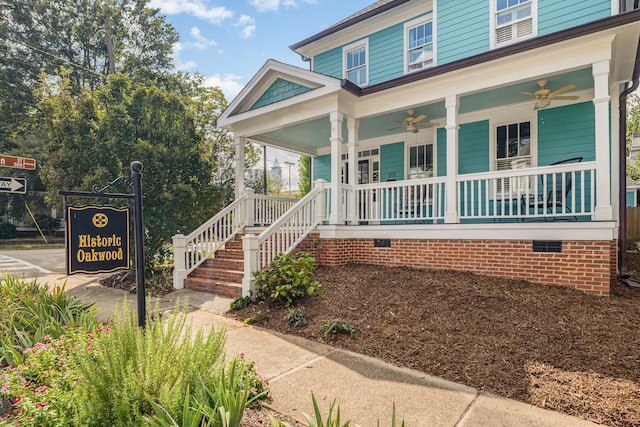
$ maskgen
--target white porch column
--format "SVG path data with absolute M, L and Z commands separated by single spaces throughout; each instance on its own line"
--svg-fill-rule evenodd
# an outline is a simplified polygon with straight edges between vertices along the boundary
M 610 100 L 609 87 L 609 77 L 610 65 L 608 60 L 592 64 L 592 71 L 594 79 L 594 97 L 593 101 L 595 108 L 595 146 L 596 174 L 596 193 L 595 220 L 609 221 L 613 219 L 613 213 L 611 201 L 611 178 L 610 155 L 610 130 L 609 107 Z
M 341 149 L 343 140 L 342 133 L 342 123 L 344 115 L 338 111 L 330 113 L 331 131 L 330 141 L 331 145 L 331 200 L 330 198 L 331 206 L 329 223 L 334 225 L 343 223 L 342 196 L 341 187 Z
M 235 137 L 235 146 L 236 150 L 235 155 L 235 199 L 238 199 L 242 194 L 244 190 L 244 149 L 246 141 L 246 137 Z
M 357 137 L 359 124 L 359 121 L 353 118 L 347 117 L 348 141 L 348 161 L 349 165 L 348 170 L 348 183 L 355 187 L 357 184 L 357 151 L 359 144 Z M 357 202 L 355 190 L 348 192 L 347 207 L 347 220 L 349 224 L 356 225 L 358 223 L 356 202 Z
M 446 113 L 446 185 L 446 190 L 445 223 L 457 223 L 459 220 L 457 209 L 457 185 L 456 181 L 458 172 L 458 105 L 458 97 L 456 95 L 446 97 L 445 101 Z

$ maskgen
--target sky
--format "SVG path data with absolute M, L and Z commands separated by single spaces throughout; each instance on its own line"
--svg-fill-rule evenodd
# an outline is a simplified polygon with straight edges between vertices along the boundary
M 159 9 L 166 19 L 180 33 L 180 42 L 173 47 L 174 62 L 178 70 L 192 73 L 196 72 L 204 76 L 206 86 L 219 86 L 230 103 L 269 58 L 307 69 L 310 64 L 301 60 L 299 55 L 290 50 L 289 46 L 315 34 L 375 2 L 375 0 L 151 0 L 150 6 Z M 290 169 L 292 188 L 297 188 L 298 176 L 298 155 L 267 148 L 267 168 L 271 168 L 276 158 L 282 167 L 282 176 L 288 189 Z M 284 161 L 296 163 L 293 167 L 286 166 Z

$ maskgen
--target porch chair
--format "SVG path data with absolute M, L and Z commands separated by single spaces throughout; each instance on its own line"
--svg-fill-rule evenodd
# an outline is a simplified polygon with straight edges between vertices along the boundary
M 555 188 L 552 176 L 547 177 L 546 189 L 544 189 L 544 175 L 540 175 L 540 183 L 539 188 L 541 192 L 537 195 L 531 195 L 527 200 L 525 195 L 522 196 L 522 206 L 524 212 L 544 212 L 545 210 L 550 214 L 567 211 L 571 213 L 571 209 L 565 201 L 572 189 L 572 174 L 568 172 L 556 173 Z M 549 164 L 556 165 L 582 162 L 583 157 L 574 157 Z M 555 203 L 556 212 L 552 212 Z M 544 217 L 544 221 L 548 221 L 548 217 Z M 573 219 L 577 220 L 575 214 Z M 563 190 L 563 182 L 564 184 L 564 193 Z M 545 200 L 545 193 L 546 195 L 546 203 Z

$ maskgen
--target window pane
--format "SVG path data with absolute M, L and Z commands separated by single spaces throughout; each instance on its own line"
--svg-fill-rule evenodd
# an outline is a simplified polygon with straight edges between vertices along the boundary
M 506 150 L 507 130 L 506 126 L 501 126 L 497 128 L 497 158 L 506 158 Z
M 507 6 L 507 0 L 498 0 L 497 5 L 497 10 L 499 11 L 505 9 Z
M 417 165 L 417 147 L 411 147 L 410 150 L 410 168 L 415 168 Z
M 422 145 L 418 147 L 418 154 L 417 165 L 420 171 L 424 171 L 425 163 L 425 147 L 426 146 Z
M 426 146 L 426 168 L 429 170 L 433 169 L 433 145 L 430 144 Z

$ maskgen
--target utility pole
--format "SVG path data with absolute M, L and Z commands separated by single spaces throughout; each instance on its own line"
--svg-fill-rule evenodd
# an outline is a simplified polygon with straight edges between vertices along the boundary
M 106 21 L 105 22 L 104 27 L 106 43 L 107 47 L 108 59 L 108 63 L 109 69 L 108 74 L 115 74 L 115 61 L 110 27 Z
M 289 196 L 291 196 L 291 166 L 295 164 L 286 160 L 284 163 L 285 164 L 288 166 L 288 188 Z

